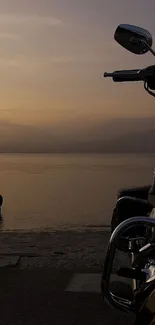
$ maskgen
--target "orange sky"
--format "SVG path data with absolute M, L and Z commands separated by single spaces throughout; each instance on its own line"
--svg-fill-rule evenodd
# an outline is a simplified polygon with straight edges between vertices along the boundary
M 128 1 L 124 0 L 26 0 L 0 0 L 0 118 L 11 123 L 36 125 L 43 124 L 61 124 L 83 118 L 86 123 L 122 116 L 139 117 L 155 115 L 155 101 L 143 89 L 143 84 L 114 84 L 111 80 L 103 79 L 100 75 L 105 71 L 130 68 L 138 68 L 155 63 L 150 53 L 143 56 L 135 56 L 119 46 L 114 40 L 113 35 L 118 24 L 123 23 L 135 24 L 144 27 L 154 34 L 155 28 L 154 14 L 155 10 L 155 0 L 132 0 Z

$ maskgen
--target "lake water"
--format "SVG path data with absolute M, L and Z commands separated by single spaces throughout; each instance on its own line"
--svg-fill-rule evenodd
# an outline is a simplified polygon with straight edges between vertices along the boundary
M 155 165 L 155 155 L 107 155 L 103 154 L 99 155 L 72 155 L 68 154 L 64 155 L 29 155 L 25 154 L 19 155 L 4 155 L 0 154 L 0 194 L 4 195 L 3 214 L 3 221 L 1 224 L 1 229 L 42 229 L 56 227 L 71 227 L 109 225 L 118 189 L 122 187 L 126 187 L 149 184 L 152 180 L 152 170 Z

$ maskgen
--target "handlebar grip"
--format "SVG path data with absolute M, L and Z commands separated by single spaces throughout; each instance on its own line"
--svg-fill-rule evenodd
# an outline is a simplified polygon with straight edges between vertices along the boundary
M 141 81 L 143 80 L 143 77 L 141 73 L 143 71 L 139 69 L 134 69 L 136 70 L 125 70 L 115 71 L 112 73 L 108 73 L 106 72 L 104 73 L 104 77 L 112 77 L 114 82 L 118 82 Z
M 138 69 L 134 69 L 136 70 L 127 70 L 117 71 L 113 72 L 113 73 L 112 77 L 114 82 L 122 82 L 137 81 L 141 81 L 143 80 L 142 77 L 139 72 L 141 71 Z

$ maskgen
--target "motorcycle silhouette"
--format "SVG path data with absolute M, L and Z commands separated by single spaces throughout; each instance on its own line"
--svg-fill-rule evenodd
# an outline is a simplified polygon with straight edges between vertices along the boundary
M 102 275 L 101 284 L 101 292 L 104 300 L 114 307 L 124 311 L 135 313 L 135 325 L 149 325 L 155 323 L 155 229 L 155 220 L 149 216 L 154 206 L 147 201 L 148 193 L 151 185 L 147 185 L 143 187 L 121 190 L 118 195 L 116 205 L 113 214 L 111 224 L 111 236 L 109 242 Z M 152 35 L 146 30 L 136 26 L 125 24 L 117 26 L 114 36 L 115 40 L 122 46 L 134 54 L 141 55 L 150 51 L 155 57 L 155 52 L 152 48 Z M 151 96 L 155 97 L 155 64 L 142 69 L 126 70 L 115 71 L 111 73 L 104 72 L 104 77 L 111 77 L 114 82 L 143 82 L 144 88 Z M 117 254 L 126 254 L 125 262 L 123 267 L 121 266 L 114 271 L 118 281 L 112 280 L 113 276 L 113 263 Z M 122 279 L 121 284 L 119 279 Z M 123 260 L 123 255 L 121 255 Z

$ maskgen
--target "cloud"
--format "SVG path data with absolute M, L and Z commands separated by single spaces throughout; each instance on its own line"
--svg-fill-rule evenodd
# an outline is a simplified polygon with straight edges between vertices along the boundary
M 51 63 L 59 63 L 57 64 L 62 63 L 93 63 L 97 62 L 97 63 L 101 62 L 103 63 L 105 61 L 103 57 L 102 58 L 98 56 L 94 57 L 93 55 L 91 56 L 86 53 L 85 55 L 66 56 L 58 57 L 60 56 L 56 57 L 51 57 L 47 58 L 48 62 Z
M 14 59 L 8 58 L 0 57 L 0 67 L 3 68 L 4 68 L 4 69 L 9 67 L 10 69 L 11 67 L 14 68 L 21 67 L 21 63 L 18 59 Z
M 0 33 L 0 39 L 3 40 L 3 39 L 6 40 L 14 40 L 19 39 L 19 35 L 18 34 L 4 33 Z
M 49 16 L 31 15 L 25 15 L 19 14 L 21 15 L 13 14 L 0 14 L 0 24 L 5 25 L 44 25 L 51 27 L 54 26 L 58 26 L 62 24 L 62 21 L 59 19 L 55 17 Z
M 43 68 L 47 67 L 51 65 L 76 64 L 77 63 L 91 63 L 100 62 L 98 58 L 90 58 L 83 56 L 84 57 L 74 56 L 76 57 L 68 56 L 61 56 L 53 57 L 49 55 L 50 56 L 39 57 L 39 54 L 37 57 L 23 54 L 18 54 L 18 53 L 12 58 L 8 57 L 10 58 L 0 56 L 0 67 L 4 69 L 9 67 L 10 68 L 15 68 L 17 67 L 22 69 L 26 67 L 26 70 L 32 72 L 37 69 L 37 70 Z

